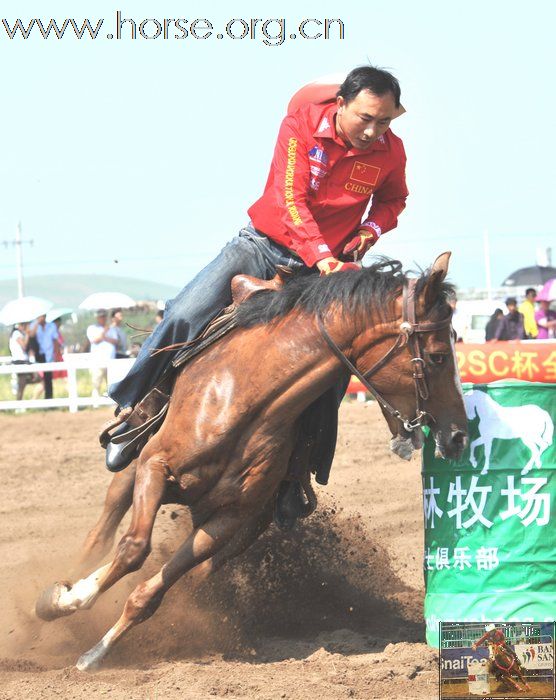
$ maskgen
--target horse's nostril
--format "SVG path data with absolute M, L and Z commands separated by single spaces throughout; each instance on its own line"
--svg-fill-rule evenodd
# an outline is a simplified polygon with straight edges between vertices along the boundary
M 463 431 L 457 430 L 452 433 L 452 443 L 458 445 L 462 445 L 466 444 L 467 440 L 467 434 Z

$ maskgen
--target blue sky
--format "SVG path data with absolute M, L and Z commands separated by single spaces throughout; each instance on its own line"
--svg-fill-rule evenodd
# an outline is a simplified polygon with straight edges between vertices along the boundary
M 553 87 L 556 62 L 553 35 L 556 19 L 553 2 L 448 2 L 399 0 L 335 2 L 175 2 L 5 2 L 0 13 L 8 22 L 72 18 L 105 21 L 97 40 L 38 38 L 9 40 L 0 25 L 2 85 L 0 184 L 0 241 L 13 238 L 18 220 L 22 222 L 24 239 L 33 239 L 34 245 L 24 247 L 25 275 L 102 272 L 183 285 L 247 222 L 246 210 L 264 188 L 278 127 L 290 96 L 302 85 L 324 74 L 347 70 L 366 61 L 391 69 L 400 80 L 406 114 L 394 122 L 393 131 L 404 139 L 408 158 L 408 183 L 411 194 L 397 229 L 383 236 L 375 251 L 424 267 L 446 248 L 453 251 L 451 279 L 461 286 L 484 286 L 483 231 L 489 230 L 494 285 L 517 267 L 535 263 L 536 249 L 554 244 L 556 227 L 552 206 L 556 192 L 554 122 L 556 99 Z M 231 18 L 285 18 L 288 35 L 305 18 L 341 18 L 346 37 L 311 41 L 289 40 L 278 46 L 264 46 L 263 38 L 242 40 L 106 39 L 106 33 L 114 31 L 116 10 L 139 23 L 146 18 L 208 18 L 218 30 Z M 0 279 L 15 277 L 14 249 L 0 246 Z

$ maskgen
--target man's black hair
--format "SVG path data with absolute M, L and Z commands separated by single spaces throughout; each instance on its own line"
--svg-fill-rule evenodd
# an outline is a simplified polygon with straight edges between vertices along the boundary
M 111 314 L 111 318 L 114 318 L 116 314 L 121 312 L 123 310 L 120 308 L 116 308 L 112 310 Z
M 394 99 L 396 108 L 400 106 L 400 100 L 401 92 L 399 82 L 391 73 L 373 66 L 361 66 L 354 69 L 349 73 L 340 87 L 337 96 L 342 96 L 347 104 L 353 100 L 362 90 L 367 90 L 376 96 L 380 97 L 390 92 Z
M 525 296 L 527 296 L 531 293 L 537 294 L 536 290 L 533 288 L 527 288 L 525 292 Z

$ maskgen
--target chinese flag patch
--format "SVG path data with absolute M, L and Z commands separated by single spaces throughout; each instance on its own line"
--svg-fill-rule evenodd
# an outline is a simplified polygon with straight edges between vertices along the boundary
M 368 185 L 375 186 L 377 183 L 381 168 L 358 161 L 356 161 L 353 166 L 350 178 L 351 179 Z

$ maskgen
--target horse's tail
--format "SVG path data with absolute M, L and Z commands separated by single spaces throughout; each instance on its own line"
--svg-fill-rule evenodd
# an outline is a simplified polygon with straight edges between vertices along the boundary
M 543 446 L 545 449 L 552 444 L 553 439 L 554 427 L 552 419 L 550 415 L 545 412 L 544 423 L 543 428 L 541 432 L 541 438 L 543 442 Z

